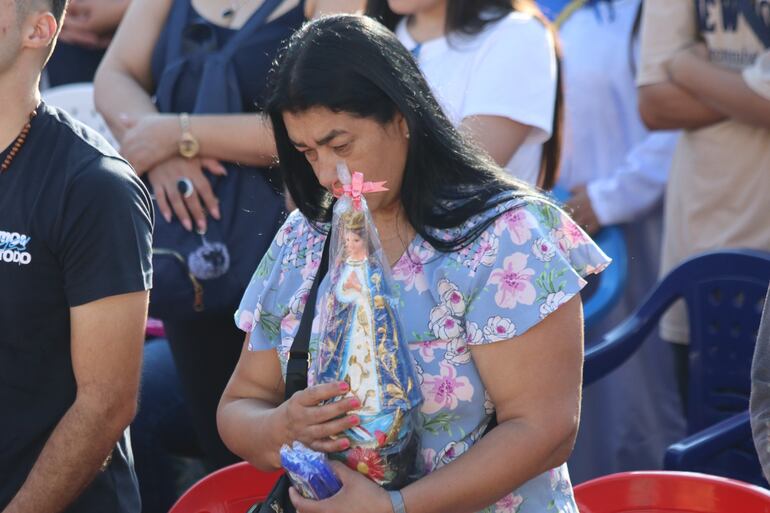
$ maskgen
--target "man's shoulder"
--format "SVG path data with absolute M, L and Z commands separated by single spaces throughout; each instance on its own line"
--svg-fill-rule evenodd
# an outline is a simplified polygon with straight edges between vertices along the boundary
M 134 174 L 130 165 L 107 141 L 104 137 L 63 110 L 53 106 L 42 103 L 38 113 L 47 118 L 47 125 L 50 132 L 50 150 L 56 153 L 57 160 L 65 164 L 61 172 L 70 175 L 76 175 L 102 165 L 132 175 Z

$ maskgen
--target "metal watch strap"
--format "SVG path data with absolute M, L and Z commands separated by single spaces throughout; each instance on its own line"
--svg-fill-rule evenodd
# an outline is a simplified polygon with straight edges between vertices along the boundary
M 403 497 L 400 491 L 387 491 L 390 497 L 392 508 L 394 513 L 406 513 L 405 505 L 404 502 Z

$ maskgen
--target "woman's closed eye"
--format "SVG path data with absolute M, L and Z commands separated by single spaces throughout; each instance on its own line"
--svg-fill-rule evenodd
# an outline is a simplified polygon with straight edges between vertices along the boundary
M 340 144 L 332 147 L 332 148 L 337 155 L 344 155 L 348 153 L 350 149 L 352 143 L 348 142 L 346 143 Z
M 306 159 L 310 162 L 314 162 L 317 160 L 318 156 L 317 150 L 313 149 L 309 149 L 302 152 Z

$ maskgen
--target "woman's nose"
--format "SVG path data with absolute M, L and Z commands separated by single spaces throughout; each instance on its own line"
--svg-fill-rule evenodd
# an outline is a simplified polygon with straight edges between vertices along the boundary
M 317 165 L 319 183 L 325 188 L 330 191 L 332 191 L 335 185 L 339 185 L 338 176 L 336 166 L 336 161 L 332 158 L 319 158 Z

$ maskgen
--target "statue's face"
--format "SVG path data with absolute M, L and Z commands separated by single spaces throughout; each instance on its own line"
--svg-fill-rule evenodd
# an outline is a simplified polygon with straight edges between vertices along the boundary
M 344 243 L 346 252 L 349 257 L 358 260 L 363 260 L 366 256 L 366 243 L 359 235 L 351 231 L 346 231 Z

